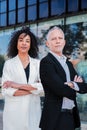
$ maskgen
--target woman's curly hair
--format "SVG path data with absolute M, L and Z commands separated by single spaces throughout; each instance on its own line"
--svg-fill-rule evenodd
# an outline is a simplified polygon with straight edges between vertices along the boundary
M 15 31 L 12 33 L 11 38 L 9 42 L 8 48 L 7 51 L 7 55 L 10 59 L 11 58 L 15 57 L 18 53 L 17 44 L 18 44 L 18 40 L 19 36 L 23 33 L 25 33 L 25 37 L 27 35 L 29 35 L 31 39 L 31 44 L 30 49 L 28 53 L 31 57 L 36 58 L 38 55 L 38 45 L 36 37 L 30 30 L 29 27 L 22 27 L 22 29 Z

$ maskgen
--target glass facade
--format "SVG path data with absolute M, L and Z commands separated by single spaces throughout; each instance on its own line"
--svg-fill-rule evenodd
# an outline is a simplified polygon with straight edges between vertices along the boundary
M 21 8 L 23 9 L 19 9 L 18 12 L 18 21 L 16 22 L 20 23 L 24 23 L 25 21 L 25 8 Z M 22 15 L 21 16 L 21 14 L 22 14 Z
M 28 21 L 32 21 L 37 19 L 37 1 L 35 0 L 31 1 L 33 0 L 28 0 L 28 11 L 27 9 L 28 13 Z
M 16 10 L 16 0 L 9 0 L 8 3 L 8 9 L 9 11 Z
M 26 22 L 34 22 L 38 20 L 43 20 L 44 18 L 44 20 L 52 17 L 52 18 L 56 16 L 57 17 L 64 17 L 65 13 L 67 15 L 75 15 L 75 13 L 82 13 L 82 11 L 87 11 L 87 1 L 85 0 L 0 0 L 0 27 L 15 25 L 23 23 L 26 24 Z M 13 15 L 13 20 L 12 18 Z M 4 18 L 4 22 L 3 20 Z
M 37 13 L 37 6 L 35 5 L 31 6 L 28 8 L 28 20 L 32 21 L 30 20 L 36 20 L 37 16 L 36 11 Z
M 87 0 L 82 0 L 81 3 L 81 9 L 83 10 L 87 10 Z
M 7 1 L 5 0 L 1 1 L 0 2 L 0 26 L 6 26 L 7 24 L 7 5 L 6 7 Z
M 68 12 L 74 12 L 79 10 L 78 3 L 79 5 L 78 0 L 68 0 Z
M 64 13 L 65 13 L 65 0 L 52 0 L 51 3 L 51 15 L 60 15 Z M 54 9 L 54 7 L 55 7 L 55 8 Z
M 48 1 L 46 0 L 39 0 L 39 18 L 45 18 L 46 17 L 47 19 L 48 15 Z
M 16 22 L 16 0 L 10 1 L 12 0 L 9 0 L 8 3 L 8 23 L 7 21 L 8 25 L 14 25 Z
M 0 13 L 5 13 L 7 10 L 7 6 L 6 8 L 7 1 L 5 0 L 1 1 L 0 2 Z

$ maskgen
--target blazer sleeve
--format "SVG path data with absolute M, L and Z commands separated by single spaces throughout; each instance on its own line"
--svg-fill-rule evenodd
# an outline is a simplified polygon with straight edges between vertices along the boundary
M 36 66 L 35 65 L 36 69 L 37 76 L 36 79 L 37 79 L 36 82 L 30 84 L 35 88 L 37 88 L 37 90 L 30 91 L 33 92 L 31 93 L 37 95 L 44 96 L 44 92 L 42 84 L 40 78 L 39 70 L 40 66 L 40 61 L 38 60 L 34 61 L 37 63 L 35 64 Z
M 10 72 L 10 65 L 8 61 L 6 61 L 3 68 L 2 81 L 2 90 L 1 91 L 3 96 L 13 96 L 14 94 L 17 90 L 18 89 L 12 88 L 3 88 L 3 84 L 4 82 L 9 80 L 12 81 L 12 76 Z
M 49 61 L 43 59 L 42 61 L 41 59 L 40 68 L 40 76 L 42 84 L 44 88 L 45 92 L 48 91 L 52 92 L 54 95 L 61 97 L 66 97 L 72 100 L 74 100 L 76 98 L 76 94 L 75 90 L 71 89 L 68 85 L 65 85 L 63 80 L 61 76 L 60 78 L 60 74 L 57 73 L 59 72 L 57 72 L 53 63 Z M 60 72 L 61 74 L 61 71 Z

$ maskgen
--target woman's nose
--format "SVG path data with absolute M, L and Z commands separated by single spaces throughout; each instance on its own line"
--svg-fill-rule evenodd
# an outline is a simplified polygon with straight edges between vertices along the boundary
M 24 41 L 22 41 L 22 44 L 26 44 L 26 42 Z

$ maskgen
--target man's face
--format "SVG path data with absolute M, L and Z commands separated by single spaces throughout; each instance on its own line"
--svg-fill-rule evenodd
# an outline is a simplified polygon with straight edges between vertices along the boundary
M 62 55 L 62 52 L 65 45 L 65 41 L 63 32 L 61 30 L 55 29 L 56 30 L 53 30 L 49 33 L 48 38 L 48 42 L 47 40 L 46 44 L 51 51 L 59 55 Z

